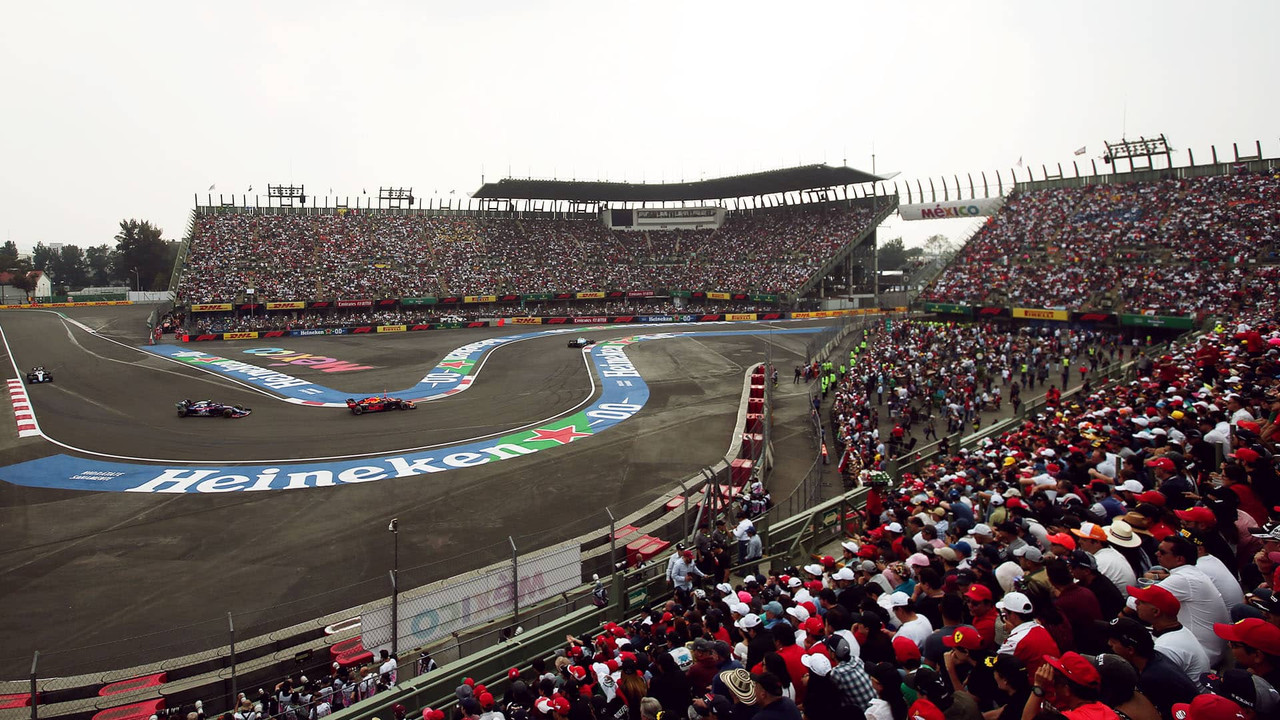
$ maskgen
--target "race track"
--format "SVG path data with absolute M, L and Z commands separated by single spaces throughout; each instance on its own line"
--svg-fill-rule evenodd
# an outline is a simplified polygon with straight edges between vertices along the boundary
M 225 613 L 233 612 L 242 638 L 383 597 L 392 554 L 387 520 L 399 516 L 402 584 L 411 587 L 510 557 L 509 535 L 524 552 L 607 524 L 605 506 L 622 516 L 723 456 L 730 440 L 746 368 L 771 353 L 784 375 L 800 358 L 808 335 L 787 333 L 796 323 L 764 325 L 616 326 L 580 332 L 602 342 L 645 333 L 752 331 L 748 334 L 702 335 L 627 344 L 625 354 L 647 384 L 648 399 L 634 415 L 598 433 L 490 464 L 349 484 L 229 494 L 100 492 L 0 483 L 0 635 L 10 639 L 0 660 L 0 678 L 22 677 L 38 649 L 43 673 L 65 675 L 165 659 L 225 642 Z M 467 391 L 421 403 L 417 410 L 354 417 L 344 408 L 300 406 L 241 381 L 141 350 L 149 307 L 76 308 L 65 313 L 4 311 L 0 321 L 13 360 L 1 358 L 7 374 L 41 363 L 54 373 L 55 383 L 26 387 L 43 437 L 18 439 L 12 413 L 0 419 L 0 480 L 20 467 L 41 468 L 22 477 L 39 479 L 51 457 L 66 456 L 66 462 L 95 463 L 131 458 L 211 464 L 377 455 L 507 434 L 572 413 L 601 397 L 601 376 L 588 355 L 566 347 L 567 335 L 536 337 L 489 348 Z M 510 328 L 206 343 L 188 348 L 263 367 L 354 396 L 415 387 L 453 350 L 471 343 L 536 329 Z M 178 418 L 173 403 L 184 397 L 250 406 L 254 414 L 242 419 Z M 243 352 L 271 346 L 360 369 L 328 371 L 313 364 L 270 365 L 271 359 Z

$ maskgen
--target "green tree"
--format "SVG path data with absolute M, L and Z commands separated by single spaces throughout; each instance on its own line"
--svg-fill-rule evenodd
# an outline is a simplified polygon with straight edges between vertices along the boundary
M 169 256 L 167 244 L 162 238 L 162 230 L 149 222 L 130 219 L 120 221 L 120 232 L 115 236 L 116 246 L 111 263 L 112 277 L 138 289 L 152 289 L 162 272 L 167 276 L 169 268 L 164 267 L 165 258 Z
M 906 249 L 901 237 L 891 239 L 880 244 L 877 253 L 878 266 L 880 271 L 891 271 L 900 269 L 911 259 L 920 256 L 924 251 L 920 248 Z
M 31 262 L 33 269 L 42 270 L 47 272 L 51 276 L 51 280 L 58 279 L 57 274 L 52 268 L 55 263 L 55 259 L 59 251 L 47 246 L 42 242 L 36 245 L 33 252 Z
M 67 245 L 59 249 L 56 256 L 51 260 L 49 267 L 52 275 L 59 285 L 69 289 L 80 289 L 88 285 L 89 272 L 84 251 L 80 247 L 73 245 Z
M 85 252 L 88 277 L 86 286 L 104 287 L 111 285 L 112 250 L 107 244 L 91 247 Z

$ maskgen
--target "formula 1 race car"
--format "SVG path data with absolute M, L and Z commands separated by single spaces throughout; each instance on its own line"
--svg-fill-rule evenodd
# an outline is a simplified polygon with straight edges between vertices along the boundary
M 594 340 L 583 337 L 579 337 L 567 343 L 569 348 L 584 348 L 589 347 L 595 343 Z
M 353 415 L 358 415 L 368 412 L 379 412 L 391 410 L 411 410 L 417 408 L 413 401 L 383 396 L 371 396 L 358 400 L 347 398 L 346 403 Z
M 52 375 L 42 366 L 36 366 L 26 374 L 27 384 L 43 383 L 52 382 Z
M 178 417 L 194 416 L 207 417 L 241 418 L 251 414 L 251 409 L 233 405 L 227 405 L 207 400 L 193 401 L 185 399 L 176 403 Z

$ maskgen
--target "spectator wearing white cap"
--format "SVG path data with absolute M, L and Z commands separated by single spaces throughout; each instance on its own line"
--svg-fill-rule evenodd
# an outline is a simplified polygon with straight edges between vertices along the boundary
M 928 618 L 917 613 L 914 604 L 908 595 L 903 592 L 895 592 L 888 595 L 887 600 L 882 599 L 894 616 L 899 626 L 894 638 L 902 636 L 913 641 L 918 647 L 923 645 L 933 631 L 933 627 Z
M 1029 678 L 1033 678 L 1037 670 L 1044 664 L 1046 655 L 1056 657 L 1060 655 L 1058 647 L 1050 634 L 1033 616 L 1034 609 L 1030 600 L 1025 594 L 1018 592 L 1009 592 L 996 604 L 996 608 L 1008 634 L 1004 643 L 997 651 L 998 654 L 1012 655 L 1022 661 L 1027 667 Z

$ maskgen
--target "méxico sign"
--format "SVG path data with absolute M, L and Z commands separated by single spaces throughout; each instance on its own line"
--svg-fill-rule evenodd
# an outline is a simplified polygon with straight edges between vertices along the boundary
M 968 218 L 994 215 L 1004 203 L 1003 197 L 950 201 L 934 203 L 899 205 L 899 211 L 903 220 L 951 219 L 956 218 Z

